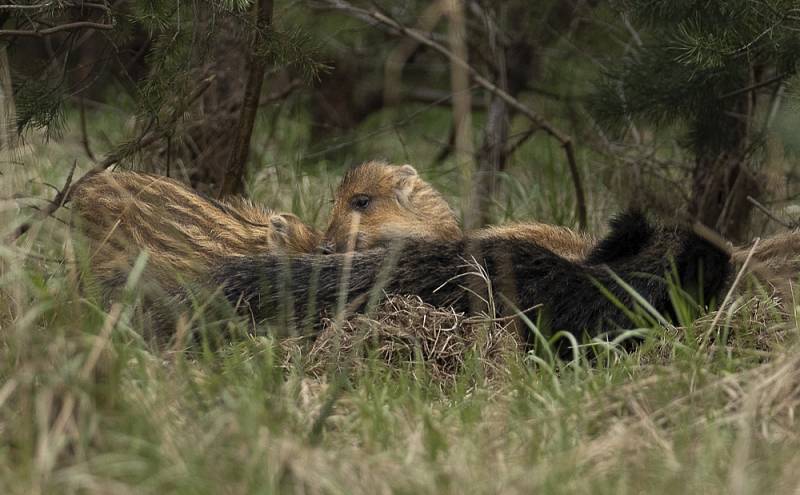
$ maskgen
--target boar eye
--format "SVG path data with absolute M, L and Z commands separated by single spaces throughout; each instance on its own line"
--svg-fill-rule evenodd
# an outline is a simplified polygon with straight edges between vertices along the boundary
M 352 198 L 350 202 L 351 208 L 361 211 L 365 210 L 369 206 L 370 202 L 370 197 L 366 195 L 359 195 Z

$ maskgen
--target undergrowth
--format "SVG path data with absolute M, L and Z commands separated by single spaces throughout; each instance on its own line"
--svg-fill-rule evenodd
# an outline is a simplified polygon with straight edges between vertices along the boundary
M 658 318 L 643 319 L 636 348 L 604 342 L 586 342 L 576 360 L 564 361 L 544 344 L 526 352 L 508 323 L 430 307 L 414 298 L 390 298 L 367 314 L 346 319 L 340 327 L 329 321 L 315 341 L 237 330 L 242 337 L 212 344 L 177 338 L 167 346 L 142 336 L 134 291 L 111 306 L 81 288 L 82 256 L 66 225 L 53 220 L 38 223 L 20 242 L 0 246 L 0 492 L 7 494 L 54 493 L 615 493 L 769 493 L 795 491 L 800 484 L 800 437 L 795 412 L 800 404 L 800 357 L 795 344 L 797 329 L 795 301 L 775 301 L 766 290 L 748 289 L 737 292 L 718 318 L 714 312 L 662 325 Z M 297 163 L 270 171 L 269 165 L 254 173 L 249 186 L 254 197 L 321 225 L 327 210 L 317 199 L 326 198 L 341 169 L 331 163 L 308 174 Z M 43 182 L 60 183 L 66 171 L 59 164 L 78 151 L 68 136 L 65 143 L 30 146 L 19 159 L 27 165 L 18 176 L 3 175 L 3 195 L 23 191 L 45 194 Z M 557 200 L 534 187 L 526 211 L 547 211 Z M 2 214 L 8 229 L 32 212 L 5 200 Z M 431 180 L 447 182 L 447 176 L 426 171 Z

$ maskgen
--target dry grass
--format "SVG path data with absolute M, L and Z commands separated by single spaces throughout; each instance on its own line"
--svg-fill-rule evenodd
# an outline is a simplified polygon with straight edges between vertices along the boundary
M 463 369 L 467 359 L 477 360 L 486 376 L 503 375 L 508 360 L 520 354 L 522 347 L 519 335 L 508 321 L 491 320 L 481 317 L 468 317 L 449 308 L 437 308 L 423 302 L 417 296 L 390 296 L 368 315 L 354 315 L 337 326 L 336 320 L 326 319 L 321 332 L 309 349 L 306 358 L 309 372 L 318 376 L 330 370 L 332 366 L 341 372 L 368 366 L 368 360 L 378 360 L 389 366 L 404 369 L 421 362 L 431 377 L 442 382 L 452 382 Z
M 182 350 L 160 348 L 143 339 L 131 300 L 107 308 L 79 290 L 72 251 L 67 229 L 57 221 L 37 225 L 19 246 L 0 248 L 0 493 L 291 493 L 314 494 L 345 493 L 789 493 L 800 487 L 800 435 L 796 417 L 800 399 L 800 354 L 795 300 L 779 300 L 747 282 L 724 309 L 679 327 L 651 328 L 645 343 L 632 353 L 616 353 L 589 363 L 545 363 L 529 359 L 508 321 L 491 321 L 429 306 L 412 297 L 390 297 L 368 314 L 327 322 L 316 342 L 253 336 L 215 346 L 194 345 Z M 298 170 L 286 172 L 295 189 L 273 206 L 316 219 L 318 204 L 295 204 L 293 197 L 323 198 L 334 176 L 307 177 Z M 24 168 L 25 177 L 59 184 L 62 179 L 48 159 L 25 161 L 42 166 Z M 253 187 L 270 197 L 283 190 L 277 180 Z M 21 213 L 9 206 L 2 218 L 13 222 Z M 548 200 L 532 194 L 529 203 Z

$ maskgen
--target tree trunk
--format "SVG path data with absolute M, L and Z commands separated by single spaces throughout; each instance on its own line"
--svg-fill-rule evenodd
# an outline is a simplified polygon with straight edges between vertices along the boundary
M 758 197 L 760 193 L 758 183 L 744 163 L 742 157 L 737 154 L 724 153 L 716 157 L 702 157 L 697 160 L 693 178 L 693 185 L 689 213 L 696 219 L 719 232 L 728 239 L 739 242 L 744 241 L 748 230 L 752 206 L 747 199 L 748 195 Z
M 9 61 L 5 44 L 0 44 L 0 150 L 10 150 L 16 147 L 17 143 L 16 115 Z
M 582 9 L 594 7 L 594 3 L 575 2 L 570 0 L 561 0 L 551 4 L 539 29 L 531 29 L 526 23 L 526 12 L 529 7 L 523 3 L 506 6 L 499 3 L 492 18 L 502 19 L 507 41 L 501 44 L 498 34 L 501 27 L 490 27 L 487 31 L 494 74 L 493 83 L 515 98 L 542 76 L 542 48 L 551 45 L 578 28 L 577 17 Z M 475 185 L 478 213 L 477 217 L 481 226 L 492 222 L 492 206 L 498 192 L 497 173 L 504 169 L 509 158 L 509 135 L 512 112 L 501 99 L 492 96 L 487 114 L 483 142 L 478 154 L 478 174 Z M 509 36 L 508 33 L 525 33 L 521 36 Z M 572 171 L 573 179 L 577 181 L 576 171 Z M 578 183 L 575 188 L 579 190 L 582 186 Z
M 258 42 L 261 38 L 260 32 L 255 32 L 253 38 L 248 59 L 248 77 L 245 87 L 243 100 L 234 142 L 227 164 L 226 171 L 222 179 L 222 186 L 220 192 L 220 196 L 239 194 L 243 191 L 247 160 L 249 155 L 250 143 L 254 122 L 259 106 L 259 102 L 267 61 L 263 54 L 258 54 Z M 257 26 L 260 31 L 267 28 L 272 24 L 273 6 L 273 0 L 259 0 L 255 7 L 256 11 Z
M 476 196 L 479 212 L 478 216 L 481 227 L 492 223 L 492 206 L 497 193 L 497 172 L 504 170 L 508 156 L 507 147 L 509 132 L 509 114 L 508 107 L 504 101 L 493 96 L 488 109 L 483 143 L 478 154 L 478 172 L 476 180 Z
M 170 136 L 146 150 L 143 163 L 156 165 L 159 172 L 165 172 L 167 162 L 172 162 L 171 171 L 177 171 L 177 178 L 187 178 L 192 187 L 210 195 L 216 195 L 221 189 L 226 170 L 236 139 L 246 85 L 250 37 L 247 28 L 233 15 L 212 13 L 211 7 L 205 6 L 200 10 L 198 23 L 204 23 L 217 34 L 208 40 L 199 36 L 193 63 L 196 71 L 195 79 L 198 83 L 213 74 L 214 79 L 197 104 Z
M 325 146 L 328 140 L 354 129 L 368 117 L 383 108 L 383 82 L 380 77 L 375 78 L 363 61 L 349 54 L 343 54 L 331 63 L 334 69 L 322 75 L 312 94 L 311 103 L 311 147 Z M 340 146 L 332 147 L 332 152 L 341 151 Z
M 462 200 L 465 206 L 463 223 L 465 230 L 477 227 L 479 222 L 478 207 L 474 193 L 474 150 L 472 138 L 472 109 L 469 71 L 455 60 L 459 60 L 469 63 L 466 22 L 464 12 L 464 0 L 443 0 L 448 21 L 447 35 L 449 48 L 452 53 L 450 63 L 450 77 L 452 97 L 454 136 L 454 156 L 457 167 L 461 170 L 462 184 Z
M 695 168 L 693 172 L 692 193 L 688 210 L 693 217 L 732 241 L 743 242 L 748 231 L 752 206 L 747 199 L 748 195 L 759 197 L 759 186 L 757 178 L 748 166 L 748 152 L 751 142 L 751 129 L 756 112 L 756 99 L 754 93 L 748 92 L 738 97 L 720 100 L 715 115 L 695 123 Z M 757 80 L 756 71 L 751 67 L 749 84 L 755 84 Z

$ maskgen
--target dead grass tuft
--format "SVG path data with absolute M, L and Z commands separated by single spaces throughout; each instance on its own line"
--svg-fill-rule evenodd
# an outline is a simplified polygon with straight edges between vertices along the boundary
M 321 332 L 305 355 L 307 369 L 311 374 L 319 376 L 332 368 L 342 371 L 364 368 L 372 359 L 382 362 L 393 368 L 406 368 L 411 364 L 424 366 L 432 377 L 443 382 L 451 382 L 464 367 L 468 360 L 475 359 L 485 376 L 491 378 L 507 370 L 508 359 L 520 357 L 522 343 L 511 322 L 480 317 L 468 317 L 451 309 L 437 308 L 425 303 L 417 296 L 390 296 L 368 315 L 358 314 L 345 319 L 339 328 L 334 319 L 325 319 Z M 289 341 L 283 347 L 297 349 L 297 343 Z
M 752 424 L 753 433 L 767 440 L 776 441 L 797 437 L 797 421 L 796 414 L 800 406 L 800 354 L 795 349 L 781 353 L 773 359 L 755 368 L 734 374 L 722 380 L 718 384 L 729 398 L 725 413 L 721 418 L 724 423 L 741 424 Z
M 796 329 L 792 316 L 786 311 L 784 302 L 778 297 L 763 295 L 743 295 L 732 302 L 728 308 L 721 308 L 698 319 L 695 323 L 699 337 L 709 333 L 713 336 L 714 346 L 732 349 L 769 352 L 784 347 L 792 331 Z M 718 324 L 716 328 L 710 328 L 718 312 L 723 312 L 718 319 Z

